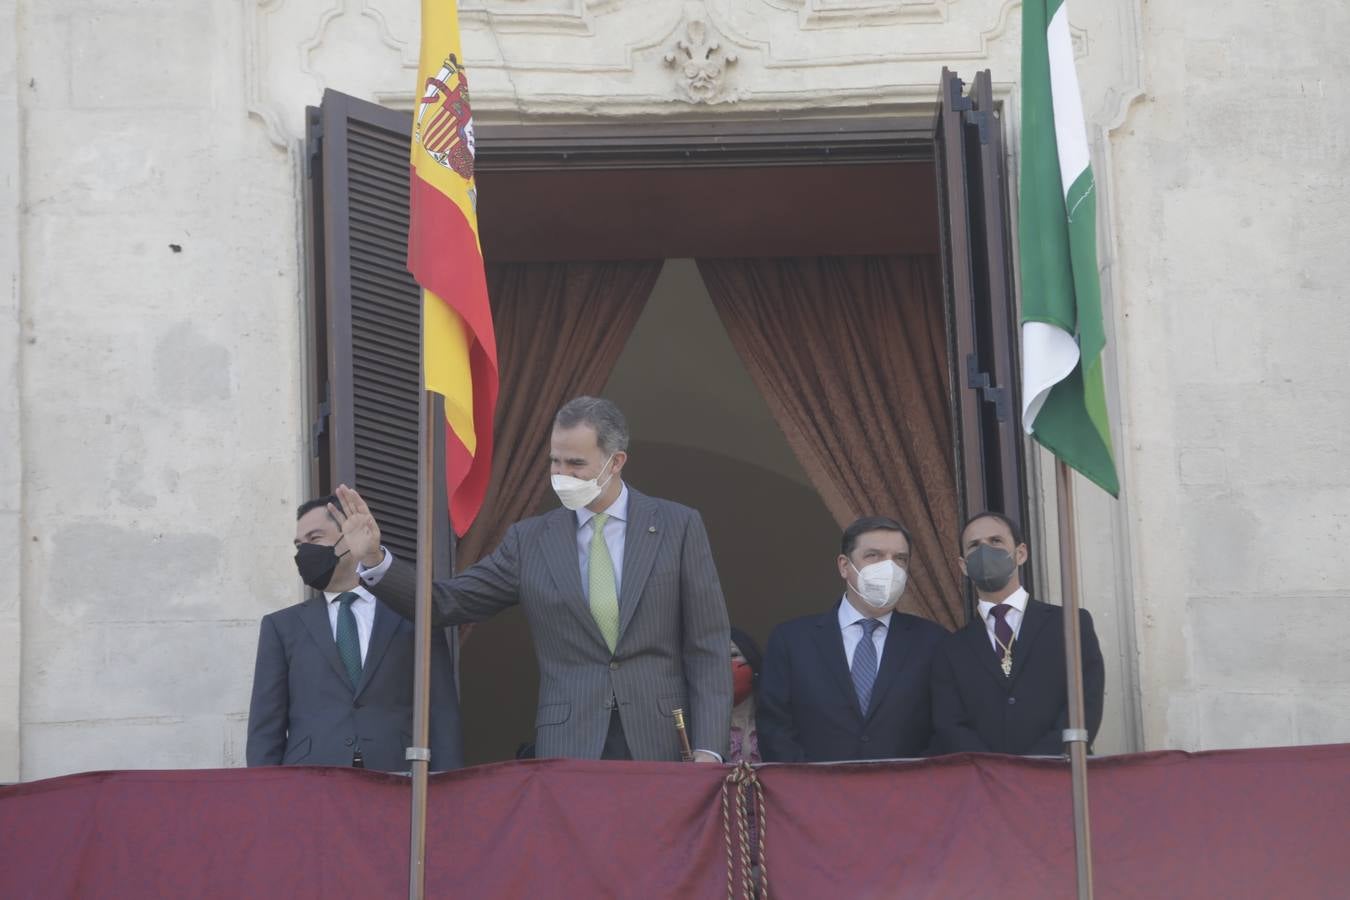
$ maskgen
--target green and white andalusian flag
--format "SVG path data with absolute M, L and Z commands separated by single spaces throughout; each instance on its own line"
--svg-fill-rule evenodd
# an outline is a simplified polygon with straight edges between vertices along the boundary
M 1021 177 L 1019 234 L 1022 293 L 1023 424 L 1027 432 L 1055 455 L 1115 497 L 1119 492 L 1104 390 L 1102 356 L 1105 343 L 1096 250 L 1096 198 L 1065 0 L 1023 0 Z

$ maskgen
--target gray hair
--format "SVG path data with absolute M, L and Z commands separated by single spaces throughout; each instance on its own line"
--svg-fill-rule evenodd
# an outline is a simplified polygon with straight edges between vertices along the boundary
M 569 401 L 560 408 L 554 419 L 555 428 L 568 429 L 583 425 L 590 427 L 596 432 L 598 446 L 601 451 L 608 454 L 626 450 L 629 442 L 629 430 L 624 416 L 615 404 L 605 399 L 588 396 L 580 396 Z

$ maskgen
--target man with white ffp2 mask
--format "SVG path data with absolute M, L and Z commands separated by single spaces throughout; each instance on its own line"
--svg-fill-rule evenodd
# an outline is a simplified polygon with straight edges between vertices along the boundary
M 540 672 L 535 741 L 537 756 L 600 759 L 679 760 L 682 748 L 672 711 L 682 708 L 696 762 L 719 762 L 728 752 L 732 681 L 726 655 L 731 633 L 706 531 L 698 512 L 673 502 L 646 496 L 627 486 L 621 474 L 628 457 L 628 427 L 620 410 L 608 400 L 582 396 L 566 403 L 555 416 L 550 445 L 548 478 L 563 507 L 513 524 L 493 553 L 447 581 L 433 584 L 433 623 L 438 626 L 482 621 L 518 603 L 530 624 Z M 415 571 L 379 545 L 377 528 L 356 493 L 340 486 L 338 493 L 357 521 L 347 542 L 358 559 L 372 561 L 358 571 L 374 595 L 406 618 L 414 618 Z
M 874 516 L 858 519 L 844 531 L 836 564 L 844 585 L 844 594 L 829 611 L 780 624 L 771 634 L 760 680 L 757 713 L 759 747 L 765 760 L 788 762 L 899 758 L 925 755 L 931 740 L 929 667 L 932 654 L 945 632 L 933 622 L 895 610 L 907 586 L 911 557 L 911 542 L 907 530 L 895 519 Z

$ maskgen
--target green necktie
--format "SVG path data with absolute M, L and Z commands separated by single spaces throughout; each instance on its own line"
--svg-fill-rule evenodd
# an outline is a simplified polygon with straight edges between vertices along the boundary
M 604 535 L 604 527 L 609 515 L 602 513 L 592 517 L 593 531 L 589 552 L 589 601 L 591 611 L 611 652 L 616 649 L 619 624 L 619 614 L 616 579 L 613 563 Z
M 360 597 L 355 592 L 344 592 L 336 598 L 340 605 L 337 618 L 336 641 L 339 656 L 347 671 L 354 691 L 359 686 L 363 669 L 357 623 L 351 604 Z

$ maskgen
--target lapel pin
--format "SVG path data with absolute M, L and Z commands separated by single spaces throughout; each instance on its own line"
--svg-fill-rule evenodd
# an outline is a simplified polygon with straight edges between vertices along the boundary
M 648 527 L 648 532 L 654 534 L 658 531 L 657 530 L 656 527 L 653 525 Z

